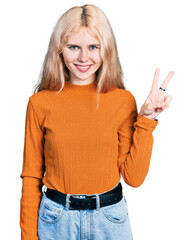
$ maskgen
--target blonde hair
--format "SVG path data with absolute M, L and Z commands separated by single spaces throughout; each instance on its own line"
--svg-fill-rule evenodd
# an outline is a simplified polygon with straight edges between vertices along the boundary
M 86 4 L 82 6 L 76 6 L 71 8 L 61 15 L 52 33 L 41 71 L 39 78 L 39 82 L 35 88 L 34 93 L 45 89 L 56 90 L 60 90 L 56 93 L 58 93 L 62 90 L 65 84 L 65 80 L 69 80 L 69 71 L 64 62 L 62 54 L 62 50 L 69 37 L 78 31 L 82 27 L 86 27 L 89 31 L 91 35 L 98 39 L 101 45 L 100 52 L 102 60 L 102 63 L 100 67 L 96 72 L 97 89 L 98 97 L 100 92 L 107 92 L 117 87 L 118 88 L 125 89 L 124 84 L 122 80 L 123 76 L 123 72 L 118 55 L 118 51 L 114 34 L 108 19 L 102 10 L 96 6 L 91 4 Z

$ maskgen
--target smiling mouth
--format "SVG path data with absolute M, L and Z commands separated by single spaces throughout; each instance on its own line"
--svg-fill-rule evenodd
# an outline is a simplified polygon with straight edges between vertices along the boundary
M 74 64 L 79 71 L 84 72 L 88 71 L 91 67 L 93 64 L 89 65 L 82 65 Z
M 92 66 L 92 64 L 88 65 L 85 65 L 73 64 L 79 67 L 87 67 Z

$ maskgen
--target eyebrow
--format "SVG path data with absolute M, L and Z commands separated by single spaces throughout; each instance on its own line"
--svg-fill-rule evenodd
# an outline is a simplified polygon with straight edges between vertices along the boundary
M 78 46 L 80 45 L 74 44 L 69 43 L 69 44 L 66 45 L 69 46 Z M 97 43 L 92 43 L 94 44 L 90 44 L 89 46 L 94 46 L 92 45 L 99 46 L 101 45 Z

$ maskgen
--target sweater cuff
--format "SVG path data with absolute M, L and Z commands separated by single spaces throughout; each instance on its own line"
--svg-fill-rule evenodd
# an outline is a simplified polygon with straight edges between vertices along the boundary
M 138 126 L 139 127 L 147 130 L 151 130 L 153 131 L 156 127 L 158 125 L 159 121 L 156 121 L 146 117 L 138 114 L 137 116 L 137 120 L 134 124 L 134 127 Z

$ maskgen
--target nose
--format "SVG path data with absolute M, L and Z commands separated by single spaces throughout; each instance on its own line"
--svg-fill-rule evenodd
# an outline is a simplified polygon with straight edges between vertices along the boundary
M 83 62 L 87 62 L 89 59 L 89 55 L 87 51 L 87 49 L 81 49 L 78 57 L 78 61 Z

